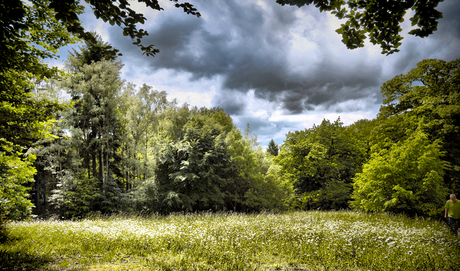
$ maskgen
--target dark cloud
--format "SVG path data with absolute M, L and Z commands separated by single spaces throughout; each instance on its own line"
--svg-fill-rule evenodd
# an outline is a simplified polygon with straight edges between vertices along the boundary
M 460 58 L 460 2 L 452 0 L 453 1 L 445 1 L 439 4 L 438 8 L 443 14 L 443 18 L 440 19 L 438 23 L 438 29 L 428 37 L 422 38 L 410 35 L 404 39 L 400 48 L 400 52 L 390 56 L 389 58 L 394 59 L 392 66 L 387 68 L 393 71 L 392 76 L 403 73 L 406 73 L 413 68 L 415 68 L 417 63 L 424 59 L 434 58 L 449 61 Z
M 457 43 L 460 39 L 460 4 L 456 0 L 446 1 L 440 4 L 438 10 L 443 13 L 443 17 L 440 21 L 439 28 L 434 34 L 435 37 L 444 41 L 445 42 L 454 42 L 456 39 Z
M 254 89 L 256 97 L 280 103 L 292 113 L 299 113 L 305 110 L 310 110 L 319 105 L 331 105 L 346 99 L 351 99 L 368 96 L 369 87 L 377 87 L 380 82 L 378 78 L 381 71 L 381 65 L 362 61 L 346 62 L 343 58 L 335 59 L 328 46 L 320 46 L 322 58 L 319 64 L 306 64 L 305 74 L 295 74 L 290 71 L 287 54 L 292 41 L 290 30 L 298 24 L 302 24 L 295 13 L 298 9 L 294 7 L 281 6 L 272 1 L 265 1 L 265 8 L 251 1 L 242 1 L 231 0 L 212 4 L 208 1 L 198 1 L 194 4 L 204 16 L 200 19 L 173 12 L 158 19 L 153 28 L 147 30 L 150 34 L 145 43 L 153 43 L 161 52 L 148 63 L 154 69 L 169 69 L 191 73 L 194 80 L 220 75 L 223 79 L 223 89 L 245 92 Z M 312 30 L 304 35 L 318 35 L 325 26 L 326 14 L 320 13 L 313 7 L 301 9 L 309 16 L 313 14 L 314 23 L 308 29 Z M 227 109 L 231 112 L 240 112 L 244 105 L 231 99 L 227 99 L 228 94 L 221 94 L 217 105 Z
M 191 72 L 195 79 L 206 77 L 211 77 L 217 74 L 227 75 L 232 78 L 240 75 L 241 71 L 248 71 L 263 66 L 268 67 L 279 62 L 275 53 L 281 42 L 280 37 L 273 36 L 267 33 L 266 29 L 260 29 L 269 19 L 265 17 L 263 10 L 255 4 L 245 3 L 241 4 L 234 1 L 226 1 L 218 4 L 209 2 L 202 3 L 198 1 L 196 5 L 200 12 L 210 19 L 200 19 L 175 12 L 171 12 L 165 16 L 161 17 L 154 28 L 147 30 L 151 34 L 143 41 L 147 44 L 152 43 L 162 51 L 151 61 L 150 66 L 157 68 L 164 68 Z M 270 22 L 271 28 L 279 34 L 281 30 L 278 25 L 280 21 L 289 23 L 293 20 L 286 15 L 277 15 L 275 22 Z M 269 50 L 273 56 L 266 60 Z M 238 85 L 229 88 L 246 87 Z M 231 85 L 229 79 L 226 84 Z M 247 79 L 243 76 L 242 81 Z
M 380 54 L 380 48 L 369 45 L 357 50 L 348 50 L 334 31 L 340 25 L 330 26 L 331 16 L 321 12 L 314 6 L 300 8 L 280 5 L 274 0 L 249 1 L 245 0 L 231 0 L 219 1 L 197 0 L 191 1 L 203 15 L 200 19 L 186 14 L 180 9 L 174 8 L 168 0 L 162 0 L 166 9 L 162 12 L 145 13 L 147 17 L 147 25 L 141 26 L 151 34 L 142 40 L 144 45 L 153 44 L 161 51 L 153 58 L 142 56 L 142 52 L 125 37 L 119 27 L 100 23 L 89 9 L 81 17 L 87 29 L 96 30 L 124 55 L 121 59 L 125 64 L 123 74 L 129 82 L 135 80 L 137 84 L 148 83 L 160 89 L 165 86 L 172 93 L 187 96 L 187 92 L 196 91 L 213 97 L 202 97 L 214 106 L 219 106 L 232 116 L 236 124 L 243 130 L 248 122 L 265 145 L 273 137 L 279 144 L 283 137 L 281 133 L 308 128 L 309 123 L 320 123 L 323 118 L 339 115 L 351 123 L 360 117 L 371 118 L 377 113 L 382 101 L 380 86 L 386 81 L 401 73 L 406 73 L 423 59 L 436 58 L 448 61 L 460 58 L 460 1 L 448 0 L 441 2 L 438 9 L 443 13 L 443 18 L 439 20 L 438 31 L 426 38 L 408 36 L 403 40 L 400 52 L 387 56 Z M 192 104 L 201 98 L 199 94 L 187 102 Z M 403 28 L 403 33 L 410 31 Z
M 341 102 L 376 97 L 377 103 L 381 102 L 380 87 L 382 83 L 396 75 L 408 71 L 424 58 L 459 58 L 458 46 L 460 38 L 460 5 L 455 1 L 447 1 L 440 4 L 439 8 L 444 14 L 444 18 L 440 20 L 438 31 L 428 38 L 407 37 L 403 41 L 400 52 L 387 57 L 382 55 L 371 56 L 367 49 L 347 50 L 343 44 L 331 41 L 337 38 L 337 34 L 328 30 L 326 13 L 321 13 L 314 6 L 299 8 L 279 5 L 274 1 L 264 1 L 262 6 L 255 1 L 235 0 L 215 1 L 195 0 L 194 4 L 204 17 L 198 18 L 184 14 L 180 9 L 170 10 L 156 17 L 153 26 L 147 29 L 150 34 L 143 42 L 147 44 L 153 43 L 161 52 L 154 58 L 141 60 L 154 70 L 167 69 L 191 74 L 191 81 L 218 76 L 222 78 L 221 92 L 217 93 L 212 101 L 232 115 L 243 114 L 247 102 L 234 92 L 246 93 L 252 89 L 258 98 L 277 103 L 293 115 L 314 109 L 318 106 L 328 109 Z M 289 51 L 293 41 L 292 30 L 299 25 L 303 26 L 301 35 L 318 46 L 308 52 L 316 59 L 310 63 L 302 63 L 302 67 L 296 67 L 290 62 Z M 112 33 L 114 45 L 119 48 L 124 46 L 129 58 L 135 56 L 125 39 L 118 41 Z
M 401 72 L 399 73 L 404 73 L 415 67 L 416 64 L 421 57 L 421 53 L 418 49 L 417 44 L 415 41 L 411 40 L 404 42 L 404 48 L 408 49 L 407 50 L 403 50 L 403 54 L 402 52 L 401 55 L 397 60 L 393 68 L 394 70 L 399 71 Z

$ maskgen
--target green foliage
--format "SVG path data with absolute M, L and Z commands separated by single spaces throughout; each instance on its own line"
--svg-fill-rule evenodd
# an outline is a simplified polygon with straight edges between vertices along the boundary
M 119 106 L 119 111 L 122 123 L 124 135 L 122 142 L 122 155 L 124 160 L 122 172 L 126 190 L 132 189 L 138 181 L 145 181 L 153 176 L 153 164 L 154 158 L 151 153 L 156 153 L 156 143 L 160 120 L 165 117 L 163 115 L 168 107 L 172 106 L 173 103 L 168 102 L 166 98 L 167 94 L 163 91 L 154 91 L 149 85 L 144 84 L 139 90 L 136 90 L 134 85 L 128 85 L 123 92 Z
M 69 121 L 74 129 L 80 129 L 83 136 L 81 143 L 81 155 L 84 161 L 84 166 L 88 169 L 88 174 L 92 174 L 104 182 L 113 172 L 113 168 L 112 164 L 117 160 L 117 150 L 120 143 L 121 131 L 121 125 L 118 113 L 118 101 L 123 82 L 118 75 L 122 66 L 120 62 L 107 61 L 103 60 L 89 65 L 85 64 L 82 66 L 73 66 L 75 73 L 64 85 L 69 90 L 74 102 L 74 110 Z M 70 57 L 71 66 L 75 58 Z
M 285 201 L 289 196 L 289 186 L 281 181 L 279 169 L 256 143 L 256 138 L 251 136 L 249 129 L 244 137 L 234 125 L 230 117 L 219 108 L 207 109 L 190 108 L 186 105 L 182 107 L 173 106 L 164 113 L 165 118 L 160 121 L 157 143 L 162 147 L 156 152 L 155 177 L 140 185 L 138 192 L 134 192 L 139 209 L 144 210 L 166 212 L 174 211 L 216 210 L 246 210 L 285 209 Z M 142 207 L 143 202 L 148 205 Z
M 0 116 L 0 133 L 4 139 L 0 144 L 1 151 L 10 152 L 4 148 L 3 144 L 10 148 L 9 143 L 13 144 L 12 152 L 18 151 L 22 152 L 28 148 L 46 133 L 45 125 L 53 118 L 55 110 L 61 109 L 57 101 L 33 99 L 36 85 L 41 80 L 61 75 L 56 68 L 51 68 L 42 63 L 42 59 L 52 57 L 60 47 L 75 41 L 53 18 L 53 11 L 47 10 L 45 6 L 46 1 L 32 1 L 31 5 L 25 5 L 20 1 L 9 1 L 2 3 L 0 28 L 2 41 L 0 45 L 0 93 Z
M 85 46 L 79 47 L 79 51 L 73 49 L 73 52 L 70 52 L 71 58 L 70 62 L 71 62 L 74 69 L 79 67 L 83 67 L 85 64 L 88 65 L 92 64 L 93 62 L 97 62 L 105 60 L 108 61 L 116 61 L 118 54 L 119 50 L 114 48 L 110 44 L 103 42 L 101 37 L 95 32 L 91 32 L 92 39 L 85 42 Z
M 334 209 L 347 208 L 347 203 L 351 195 L 351 183 L 355 173 L 359 172 L 365 157 L 365 150 L 362 144 L 355 141 L 352 133 L 357 131 L 345 129 L 339 119 L 333 123 L 324 119 L 320 126 L 314 126 L 313 128 L 288 134 L 284 143 L 281 147 L 281 151 L 276 160 L 281 167 L 283 176 L 293 184 L 298 195 L 298 199 L 293 202 L 293 208 L 297 207 L 310 209 L 315 208 Z
M 0 6 L 0 36 L 2 41 L 0 45 L 0 136 L 0 176 L 2 184 L 0 190 L 0 216 L 5 215 L 12 219 L 24 219 L 30 214 L 32 205 L 27 197 L 27 190 L 23 185 L 33 181 L 33 176 L 35 172 L 33 165 L 34 156 L 28 154 L 28 150 L 40 139 L 49 136 L 48 128 L 52 124 L 55 112 L 63 108 L 56 100 L 36 99 L 34 94 L 40 81 L 61 75 L 58 70 L 43 64 L 42 59 L 53 57 L 59 48 L 76 40 L 54 19 L 55 12 L 46 8 L 47 1 L 32 1 L 26 5 L 21 1 L 1 1 Z
M 206 115 L 210 113 L 206 109 L 197 114 L 193 115 L 183 129 L 185 129 L 184 138 L 180 141 L 175 143 L 171 142 L 163 147 L 158 158 L 155 179 L 158 185 L 161 197 L 160 201 L 167 210 L 173 211 L 184 210 L 188 211 L 212 209 L 215 210 L 222 210 L 224 206 L 224 194 L 222 189 L 226 181 L 227 163 L 228 157 L 224 140 L 223 127 L 218 122 L 210 123 Z
M 354 182 L 353 200 L 351 206 L 368 211 L 388 211 L 413 215 L 437 215 L 441 213 L 447 191 L 443 183 L 443 174 L 447 164 L 441 160 L 440 142 L 431 142 L 425 133 L 417 131 L 407 139 L 394 144 L 389 143 L 388 149 L 380 149 L 373 153 L 372 158 L 363 166 L 363 172 L 356 175 Z
M 259 205 L 257 210 L 286 210 L 289 206 L 289 201 L 291 197 L 295 194 L 292 184 L 282 178 L 281 167 L 271 160 L 266 160 L 269 165 L 268 170 L 264 173 L 264 177 L 259 194 L 261 198 L 265 200 L 264 203 Z
M 248 179 L 248 188 L 244 195 L 243 206 L 248 210 L 260 211 L 265 209 L 268 210 L 281 210 L 285 209 L 283 200 L 287 198 L 285 186 L 280 180 L 279 168 L 274 165 L 270 165 L 268 158 L 266 158 L 264 153 L 256 149 L 252 155 L 259 156 L 252 160 L 247 161 L 252 162 L 249 166 L 258 166 L 252 169 L 252 173 Z
M 253 179 L 254 175 L 253 172 L 256 172 L 261 169 L 255 165 L 252 147 L 249 141 L 245 139 L 239 130 L 235 129 L 228 133 L 225 140 L 228 147 L 228 151 L 230 158 L 228 177 L 228 181 L 225 188 L 227 199 L 227 204 L 232 211 L 240 210 L 244 208 L 245 195 L 251 186 L 249 180 Z
M 56 180 L 48 180 L 57 184 L 54 188 L 52 198 L 55 208 L 66 217 L 82 216 L 87 213 L 98 211 L 105 213 L 115 212 L 121 210 L 125 197 L 116 178 L 122 175 L 120 168 L 121 159 L 119 155 L 120 142 L 122 138 L 122 124 L 119 114 L 119 99 L 123 82 L 120 78 L 121 63 L 113 61 L 114 57 L 111 53 L 111 46 L 99 40 L 95 43 L 87 42 L 80 52 L 75 52 L 69 56 L 67 65 L 73 73 L 60 83 L 60 87 L 68 90 L 72 100 L 72 106 L 62 113 L 64 120 L 59 123 L 56 140 L 48 142 L 46 148 L 42 149 L 39 162 L 47 173 L 52 175 Z
M 34 76 L 39 77 L 50 77 L 56 75 L 57 69 L 47 67 L 47 65 L 42 63 L 41 59 L 53 57 L 56 52 L 63 46 L 76 41 L 74 37 L 56 20 L 54 10 L 48 8 L 49 1 L 45 0 L 41 0 L 31 1 L 27 4 L 17 0 L 11 1 L 3 1 L 1 4 L 1 11 L 0 33 L 2 40 L 0 54 L 2 60 L 0 72 L 17 72 L 17 73 L 27 72 L 28 79 Z M 81 14 L 82 8 L 72 10 L 76 14 Z M 18 82 L 24 83 L 23 77 Z
M 387 132 L 381 130 L 380 143 L 387 137 L 392 138 L 392 142 L 396 142 L 409 136 L 421 126 L 432 142 L 438 140 L 442 142 L 441 149 L 444 153 L 443 159 L 454 166 L 446 171 L 444 180 L 449 189 L 456 190 L 460 189 L 460 170 L 458 166 L 460 162 L 460 122 L 460 59 L 449 62 L 440 60 L 428 59 L 418 63 L 416 67 L 404 75 L 400 75 L 384 83 L 381 90 L 385 99 L 380 111 L 378 123 L 384 127 L 395 127 Z
M 349 137 L 353 138 L 354 143 L 357 144 L 357 147 L 362 149 L 365 153 L 365 159 L 370 158 L 370 149 L 373 144 L 372 139 L 376 134 L 379 135 L 375 131 L 375 129 L 379 124 L 376 119 L 370 120 L 365 119 L 361 119 L 346 127 L 346 132 Z
M 24 157 L 19 153 L 7 155 L 5 152 L 0 152 L 0 164 L 1 168 L 0 173 L 0 216 L 6 219 L 19 220 L 26 219 L 31 213 L 33 205 L 28 198 L 28 190 L 24 185 L 30 182 L 34 182 L 33 177 L 36 171 L 32 165 L 35 157 L 31 155 Z
M 308 192 L 305 192 L 297 196 L 292 202 L 290 207 L 293 209 L 301 209 L 305 210 L 316 209 L 331 209 L 335 210 L 347 208 L 347 204 L 346 203 L 350 200 L 350 196 L 352 192 L 352 188 L 350 184 L 342 181 L 332 180 L 326 184 L 324 188 Z
M 437 30 L 438 20 L 442 17 L 442 13 L 435 9 L 441 0 L 388 1 L 370 0 L 365 1 L 353 0 L 277 0 L 277 3 L 284 5 L 295 5 L 299 7 L 306 5 L 314 4 L 321 11 L 331 11 L 337 18 L 348 20 L 335 31 L 343 36 L 342 42 L 350 49 L 362 47 L 367 36 L 372 44 L 380 45 L 382 49 L 382 54 L 391 54 L 399 51 L 399 47 L 403 38 L 400 34 L 402 30 L 401 25 L 404 21 L 404 17 L 407 11 L 415 11 L 413 16 L 410 19 L 412 27 L 417 26 L 417 28 L 412 29 L 409 34 L 425 38 Z
M 427 59 L 418 63 L 416 67 L 406 74 L 399 75 L 384 83 L 381 89 L 384 99 L 375 127 L 371 132 L 370 141 L 372 147 L 371 158 L 364 166 L 363 172 L 357 175 L 355 179 L 352 207 L 358 208 L 369 211 L 388 211 L 422 215 L 440 215 L 448 192 L 457 190 L 460 186 L 459 164 L 460 147 L 459 142 L 460 98 L 459 94 L 460 78 L 460 60 L 448 62 L 440 60 Z
M 6 226 L 7 220 L 5 216 L 5 214 L 1 213 L 0 216 L 0 244 L 4 243 L 8 238 L 8 230 Z
M 123 191 L 119 183 L 114 179 L 110 178 L 105 181 L 106 182 L 102 185 L 102 189 L 100 191 L 100 196 L 94 204 L 97 205 L 94 209 L 99 211 L 104 214 L 111 214 L 119 212 L 126 210 L 129 210 L 129 204 L 130 202 L 126 195 Z
M 268 145 L 267 150 L 268 153 L 273 156 L 277 156 L 279 152 L 279 148 L 277 144 L 275 143 L 273 139 L 271 139 Z
M 260 211 L 265 209 L 276 210 L 282 210 L 286 208 L 286 203 L 292 192 L 292 188 L 290 184 L 282 180 L 280 172 L 280 167 L 274 163 L 273 159 L 267 154 L 263 152 L 260 146 L 258 146 L 257 139 L 251 132 L 249 125 L 243 136 L 239 130 L 235 129 L 227 135 L 226 141 L 230 155 L 230 161 L 229 180 L 225 188 L 229 209 L 251 211 Z
M 62 213 L 65 218 L 83 218 L 90 214 L 94 209 L 93 207 L 95 202 L 101 197 L 97 184 L 94 179 L 90 179 L 85 176 L 87 174 L 82 174 L 76 177 L 70 184 L 67 184 L 66 190 L 62 191 L 63 194 L 62 201 L 59 206 L 62 210 Z

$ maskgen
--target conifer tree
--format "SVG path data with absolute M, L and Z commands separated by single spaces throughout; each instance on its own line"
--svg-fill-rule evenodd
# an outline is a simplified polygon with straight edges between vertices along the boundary
M 275 156 L 277 156 L 279 151 L 278 145 L 275 143 L 273 139 L 271 139 L 268 145 L 267 151 L 270 155 Z
M 66 119 L 67 128 L 70 133 L 70 138 L 68 147 L 82 166 L 67 169 L 71 172 L 70 178 L 60 179 L 60 185 L 54 194 L 58 206 L 67 217 L 77 216 L 90 211 L 100 210 L 104 212 L 114 212 L 121 207 L 122 192 L 117 181 L 121 174 L 120 166 L 121 160 L 119 149 L 121 144 L 123 128 L 119 112 L 119 100 L 121 89 L 124 83 L 120 78 L 121 62 L 116 60 L 116 50 L 96 36 L 96 42 L 86 42 L 85 46 L 70 54 L 66 65 L 72 73 L 61 85 L 70 93 L 73 106 L 67 114 Z M 83 208 L 82 204 L 90 205 Z

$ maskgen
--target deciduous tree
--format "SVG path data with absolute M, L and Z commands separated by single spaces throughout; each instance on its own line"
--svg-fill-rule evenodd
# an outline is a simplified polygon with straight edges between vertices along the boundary
M 404 21 L 404 17 L 407 11 L 413 10 L 414 14 L 410 19 L 411 25 L 417 27 L 409 31 L 409 34 L 425 38 L 437 30 L 438 20 L 442 17 L 442 13 L 436 10 L 437 5 L 444 0 L 414 0 L 410 1 L 390 0 L 381 1 L 381 0 L 315 0 L 277 0 L 277 3 L 284 5 L 295 5 L 299 7 L 312 4 L 322 11 L 331 11 L 338 19 L 347 19 L 336 32 L 342 35 L 342 41 L 349 49 L 353 49 L 363 47 L 365 39 L 368 37 L 371 43 L 381 45 L 383 55 L 397 52 L 402 40 L 401 31 L 401 25 Z
M 127 180 L 127 184 L 132 185 L 134 179 L 145 181 L 153 175 L 149 167 L 150 162 L 155 158 L 149 158 L 149 143 L 153 137 L 157 134 L 160 121 L 160 117 L 167 107 L 171 105 L 167 100 L 167 96 L 166 92 L 152 90 L 152 87 L 145 84 L 137 91 L 132 87 L 126 88 L 123 94 L 123 99 L 122 104 L 125 104 L 120 112 L 126 123 L 127 136 L 125 149 L 129 165 L 129 176 L 124 176 Z
M 32 1 L 26 4 L 21 1 L 0 1 L 0 8 L 0 115 L 0 179 L 1 184 L 0 199 L 0 217 L 6 213 L 13 218 L 23 218 L 30 214 L 31 206 L 23 185 L 28 182 L 32 182 L 35 171 L 33 164 L 34 157 L 26 152 L 41 138 L 50 136 L 48 128 L 53 121 L 54 113 L 62 108 L 58 101 L 34 98 L 34 93 L 38 82 L 61 75 L 56 68 L 50 68 L 42 62 L 43 59 L 52 57 L 60 47 L 76 41 L 56 19 L 54 11 L 47 8 L 48 1 Z M 75 9 L 75 14 L 81 10 Z
M 360 169 L 365 157 L 365 149 L 357 142 L 355 142 L 339 119 L 333 123 L 327 120 L 323 120 L 322 124 L 309 129 L 288 134 L 286 139 L 281 147 L 280 153 L 276 159 L 277 163 L 281 166 L 281 171 L 284 177 L 290 180 L 296 189 L 296 192 L 299 196 L 299 201 L 297 205 L 302 208 L 323 208 L 327 209 L 334 208 L 346 208 L 351 195 L 351 188 L 352 178 Z
M 354 188 L 351 206 L 368 211 L 388 211 L 413 215 L 437 215 L 441 213 L 447 191 L 443 181 L 444 169 L 449 165 L 441 159 L 442 154 L 440 141 L 431 142 L 426 134 L 418 130 L 405 140 L 396 143 L 388 142 L 386 148 L 375 150 L 369 162 L 363 165 L 363 173 L 358 173 L 354 179 Z
M 417 67 L 405 74 L 399 75 L 384 83 L 381 89 L 384 97 L 384 101 L 379 113 L 378 122 L 381 127 L 392 127 L 401 126 L 390 133 L 380 130 L 381 138 L 387 137 L 392 138 L 392 142 L 397 142 L 408 137 L 418 129 L 422 129 L 429 137 L 432 142 L 439 140 L 444 155 L 442 159 L 450 163 L 453 168 L 446 170 L 444 179 L 446 184 L 451 190 L 458 190 L 460 186 L 460 142 L 457 138 L 460 138 L 460 60 L 455 60 L 448 62 L 441 60 L 427 59 L 418 63 Z
M 185 131 L 182 139 L 178 141 L 169 141 L 163 147 L 157 159 L 157 166 L 155 174 L 155 180 L 159 193 L 159 200 L 162 207 L 161 211 L 188 211 L 212 209 L 217 210 L 223 210 L 225 206 L 225 198 L 224 187 L 227 181 L 228 163 L 229 159 L 225 139 L 226 123 L 221 121 L 219 116 L 222 110 L 218 109 L 209 110 L 204 108 L 192 113 L 184 127 L 178 127 Z

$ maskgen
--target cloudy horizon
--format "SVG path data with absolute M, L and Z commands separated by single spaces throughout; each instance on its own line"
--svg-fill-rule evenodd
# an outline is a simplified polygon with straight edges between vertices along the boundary
M 152 44 L 161 51 L 154 57 L 147 57 L 126 37 L 122 35 L 122 30 L 96 19 L 89 10 L 80 17 L 86 30 L 96 31 L 103 39 L 121 52 L 124 65 L 121 77 L 140 86 L 145 83 L 160 91 L 167 91 L 169 100 L 176 99 L 179 104 L 187 103 L 193 106 L 221 107 L 229 114 L 240 129 L 244 129 L 248 122 L 261 144 L 265 146 L 271 138 L 280 145 L 288 132 L 309 128 L 325 119 L 334 121 L 339 117 L 346 126 L 360 119 L 375 119 L 382 101 L 380 87 L 384 82 L 399 74 L 406 73 L 423 59 L 434 58 L 450 61 L 460 57 L 460 2 L 452 0 L 441 2 L 438 7 L 445 17 L 439 20 L 438 30 L 425 39 L 407 35 L 411 25 L 407 14 L 403 27 L 403 40 L 398 52 L 387 56 L 381 54 L 381 48 L 367 42 L 364 48 L 349 50 L 341 41 L 341 36 L 335 32 L 341 22 L 329 13 L 322 13 L 313 6 L 302 7 L 282 6 L 271 0 L 248 1 L 236 0 L 213 2 L 202 0 L 191 1 L 201 14 L 200 18 L 186 14 L 168 1 L 159 1 L 165 11 L 144 10 L 136 1 L 134 7 L 145 15 L 147 23 L 139 26 L 150 34 L 142 40 L 143 45 Z

